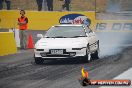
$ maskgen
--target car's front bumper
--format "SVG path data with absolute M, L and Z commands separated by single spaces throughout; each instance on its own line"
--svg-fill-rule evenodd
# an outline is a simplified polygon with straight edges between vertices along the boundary
M 34 51 L 35 57 L 38 57 L 46 59 L 63 59 L 70 58 L 81 57 L 86 55 L 86 48 L 82 48 L 81 50 L 75 50 L 69 49 L 65 49 L 65 53 L 60 55 L 51 54 L 50 55 L 49 50 L 43 51 L 37 51 L 35 48 Z

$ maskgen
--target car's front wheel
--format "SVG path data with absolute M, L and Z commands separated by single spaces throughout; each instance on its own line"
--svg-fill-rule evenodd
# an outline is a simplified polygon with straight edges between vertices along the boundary
M 99 59 L 98 52 L 98 50 L 96 51 L 92 54 L 91 53 L 91 58 L 94 60 Z
M 38 64 L 43 64 L 44 62 L 45 61 L 41 58 L 37 58 L 39 57 L 35 58 L 35 63 Z
M 44 59 L 39 57 L 36 57 L 34 56 L 35 63 L 38 64 L 43 64 L 44 63 Z
M 92 59 L 94 60 L 99 59 L 99 50 L 100 52 L 99 45 L 99 40 L 97 43 L 97 47 L 98 47 L 96 51 L 92 54 L 91 55 Z
M 86 52 L 86 56 L 84 57 L 84 61 L 87 62 L 91 62 L 89 61 L 99 59 L 99 54 L 98 56 L 99 52 L 99 42 L 96 44 L 98 45 L 98 49 L 93 53 L 90 52 L 90 49 L 89 44 L 87 45 Z
M 92 59 L 91 54 L 89 51 L 90 51 L 88 46 L 86 49 L 86 54 L 84 58 L 84 61 L 87 62 L 88 62 Z

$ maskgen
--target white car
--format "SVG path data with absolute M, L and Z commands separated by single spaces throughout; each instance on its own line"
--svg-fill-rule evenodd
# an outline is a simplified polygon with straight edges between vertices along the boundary
M 82 59 L 87 62 L 91 60 L 92 59 L 98 59 L 99 45 L 99 40 L 97 38 L 95 33 L 90 29 L 84 25 L 76 25 L 68 24 L 62 25 L 62 24 L 60 25 L 52 26 L 46 33 L 44 36 L 41 34 L 37 34 L 37 38 L 38 37 L 42 38 L 36 42 L 38 43 L 35 44 L 34 55 L 35 63 L 37 64 L 41 64 L 45 61 L 44 60 L 68 59 L 79 57 L 83 57 L 80 59 Z

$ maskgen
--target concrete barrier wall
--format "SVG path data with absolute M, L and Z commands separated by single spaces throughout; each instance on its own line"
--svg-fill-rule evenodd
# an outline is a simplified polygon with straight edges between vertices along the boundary
M 15 41 L 14 37 L 14 33 L 10 32 L 0 32 L 0 56 L 8 55 L 9 54 L 13 54 L 17 52 L 16 42 Z
M 84 15 L 91 20 L 92 24 L 91 27 L 95 26 L 94 25 L 95 19 L 95 12 L 57 12 L 59 11 L 55 12 L 51 12 L 47 11 L 48 12 L 44 11 L 46 12 L 42 11 L 43 12 L 39 11 L 41 12 L 35 11 L 26 11 L 26 16 L 28 17 L 29 21 L 28 25 L 28 29 L 35 30 L 46 30 L 50 27 L 54 25 L 60 24 L 59 22 L 60 18 L 66 15 L 71 14 L 80 14 Z M 1 12 L 0 10 L 0 27 L 3 28 L 9 28 L 7 29 L 14 28 L 18 28 L 17 21 L 18 21 L 18 17 L 20 17 L 19 11 L 17 10 L 6 11 L 2 10 Z
M 128 31 L 132 30 L 132 20 L 97 20 L 95 19 L 95 15 L 96 13 L 92 11 L 93 12 L 70 12 L 72 11 L 68 12 L 60 12 L 56 11 L 56 12 L 43 11 L 37 12 L 39 11 L 26 11 L 26 16 L 28 17 L 29 21 L 28 25 L 28 29 L 33 30 L 48 30 L 48 28 L 54 25 L 60 24 L 59 22 L 61 18 L 63 18 L 65 15 L 66 19 L 66 22 L 68 18 L 70 21 L 74 21 L 78 23 L 80 20 L 81 15 L 85 16 L 86 17 L 91 20 L 91 23 L 90 28 L 93 30 L 101 30 L 99 31 L 106 30 L 104 31 L 109 30 L 115 31 L 116 29 L 116 31 L 121 30 L 125 31 L 128 30 Z M 4 10 L 0 11 L 0 28 L 5 28 L 9 29 L 12 28 L 17 29 L 18 27 L 17 23 L 18 19 L 18 17 L 20 17 L 19 11 L 17 10 L 5 11 L 7 10 Z M 75 16 L 78 14 L 80 14 L 80 16 Z M 66 17 L 67 15 L 70 16 Z M 72 14 L 73 15 L 71 15 L 68 14 Z M 63 20 L 65 21 L 65 18 Z M 83 16 L 82 18 L 84 18 Z

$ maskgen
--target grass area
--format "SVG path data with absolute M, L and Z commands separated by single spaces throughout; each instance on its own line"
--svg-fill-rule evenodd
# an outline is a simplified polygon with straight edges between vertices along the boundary
M 107 0 L 72 0 L 71 7 L 73 12 L 74 11 L 95 11 L 95 4 L 96 6 L 96 10 L 100 11 L 104 11 L 104 10 Z M 33 10 L 37 10 L 37 7 L 36 0 L 10 0 L 12 1 L 11 8 L 12 9 L 18 9 Z M 63 2 L 58 0 L 54 0 L 54 11 L 60 11 L 61 9 L 61 5 L 62 7 Z M 4 10 L 5 8 L 5 2 L 4 4 Z

